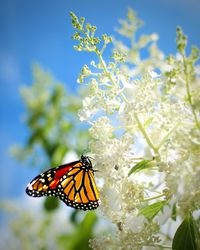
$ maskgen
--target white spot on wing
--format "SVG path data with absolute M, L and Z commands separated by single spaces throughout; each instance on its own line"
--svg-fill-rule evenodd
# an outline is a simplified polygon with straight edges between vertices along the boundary
M 29 183 L 27 186 L 27 187 L 29 190 L 33 190 L 32 185 Z

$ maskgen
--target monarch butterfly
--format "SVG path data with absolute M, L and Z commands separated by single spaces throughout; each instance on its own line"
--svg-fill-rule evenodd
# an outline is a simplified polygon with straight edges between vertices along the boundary
M 34 178 L 28 185 L 26 189 L 27 194 L 33 197 L 50 196 L 54 196 L 59 198 L 67 205 L 72 207 L 76 209 L 87 210 L 92 210 L 97 208 L 100 204 L 99 197 L 99 193 L 97 189 L 94 177 L 94 171 L 92 167 L 92 164 L 88 156 L 84 156 L 82 155 L 80 160 L 65 164 L 58 167 L 50 169 L 42 173 Z

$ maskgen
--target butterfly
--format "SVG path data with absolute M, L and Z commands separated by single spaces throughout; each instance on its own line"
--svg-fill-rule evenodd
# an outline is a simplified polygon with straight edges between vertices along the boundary
M 56 168 L 52 168 L 44 172 L 37 176 L 27 185 L 26 192 L 29 195 L 33 197 L 50 196 L 54 196 L 59 198 L 68 206 L 72 207 L 76 209 L 87 210 L 91 210 L 95 209 L 99 206 L 100 202 L 99 197 L 99 193 L 95 182 L 94 175 L 94 171 L 89 157 L 82 155 L 80 160 L 64 164 Z

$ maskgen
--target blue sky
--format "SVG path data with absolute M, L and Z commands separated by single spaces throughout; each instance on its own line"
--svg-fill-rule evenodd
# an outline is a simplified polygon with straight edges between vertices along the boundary
M 7 198 L 16 197 L 22 195 L 27 182 L 37 174 L 38 169 L 32 170 L 21 165 L 11 158 L 8 153 L 8 148 L 14 143 L 23 143 L 26 138 L 27 132 L 26 128 L 21 119 L 24 110 L 23 103 L 19 94 L 19 88 L 23 83 L 28 85 L 32 82 L 31 69 L 32 62 L 38 62 L 45 68 L 52 72 L 55 78 L 65 83 L 68 89 L 73 92 L 77 89 L 76 79 L 83 65 L 91 60 L 87 53 L 79 53 L 73 50 L 74 42 L 70 39 L 73 32 L 70 21 L 69 12 L 73 11 L 79 16 L 84 16 L 88 22 L 90 22 L 98 27 L 98 33 L 114 34 L 114 28 L 118 26 L 118 18 L 125 18 L 128 7 L 131 7 L 137 12 L 140 19 L 144 20 L 145 24 L 141 32 L 148 34 L 155 32 L 159 33 L 160 39 L 157 45 L 167 54 L 175 52 L 175 34 L 176 26 L 180 25 L 188 36 L 191 44 L 194 44 L 200 47 L 200 31 L 199 27 L 200 19 L 200 0 L 194 0 L 103 0 L 99 1 L 89 0 L 45 0 L 41 1 L 37 0 L 0 0 L 0 32 L 1 36 L 0 43 L 0 113 L 1 117 L 0 130 L 1 141 L 0 146 L 1 165 L 0 186 L 0 198 Z

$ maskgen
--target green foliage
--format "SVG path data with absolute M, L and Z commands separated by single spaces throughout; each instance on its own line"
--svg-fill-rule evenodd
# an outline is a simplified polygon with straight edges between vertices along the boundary
M 78 117 L 78 113 L 81 106 L 81 98 L 66 91 L 64 84 L 57 81 L 53 78 L 51 74 L 44 70 L 38 65 L 33 65 L 33 82 L 31 86 L 26 86 L 21 88 L 21 94 L 24 101 L 26 112 L 24 120 L 28 128 L 29 133 L 24 147 L 14 146 L 11 150 L 14 156 L 21 161 L 25 161 L 28 166 L 37 166 L 39 174 L 41 169 L 58 166 L 63 163 L 63 159 L 69 151 L 73 151 L 79 155 L 85 152 L 87 148 L 87 144 L 89 137 L 88 131 L 81 126 Z M 81 213 L 77 210 L 68 215 L 69 221 L 58 220 L 56 227 L 62 228 L 57 230 L 54 224 L 55 218 L 59 215 L 60 203 L 59 199 L 54 197 L 45 197 L 41 215 L 40 213 L 33 218 L 27 211 L 17 212 L 18 217 L 22 218 L 18 222 L 14 220 L 11 224 L 13 234 L 25 244 L 20 244 L 19 249 L 44 249 L 75 250 L 81 249 L 85 250 L 89 249 L 89 240 L 93 234 L 93 228 L 96 222 L 97 218 L 94 213 Z M 81 214 L 82 218 L 81 221 L 76 218 Z M 23 230 L 28 226 L 30 230 Z M 66 213 L 68 211 L 66 206 Z M 27 221 L 25 218 L 26 213 Z
M 197 47 L 193 46 L 189 55 L 187 56 L 186 50 L 187 48 L 187 37 L 179 26 L 177 29 L 177 37 L 176 42 L 177 46 L 177 50 L 180 54 L 181 60 L 176 58 L 172 54 L 167 58 L 167 62 L 170 68 L 170 70 L 165 71 L 165 75 L 167 78 L 167 83 L 166 88 L 171 91 L 174 85 L 177 85 L 178 91 L 178 94 L 180 90 L 181 92 L 181 88 L 186 87 L 186 96 L 184 97 L 190 106 L 193 114 L 193 118 L 195 122 L 196 127 L 200 130 L 200 123 L 198 117 L 198 111 L 200 107 L 200 103 L 199 101 L 200 97 L 199 93 L 200 87 L 198 83 L 198 78 L 197 71 L 195 65 L 200 57 L 200 51 Z M 181 85 L 177 84 L 181 81 Z M 185 84 L 185 86 L 182 85 Z
M 177 217 L 177 212 L 176 203 L 174 203 L 172 208 L 172 212 L 171 217 L 175 222 Z
M 58 209 L 59 205 L 59 201 L 58 198 L 54 197 L 47 197 L 44 202 L 44 209 L 49 212 L 54 211 L 57 209 Z
M 71 234 L 69 234 L 66 238 L 66 235 L 61 235 L 58 239 L 58 244 L 63 246 L 63 249 L 70 250 L 80 250 L 78 249 L 84 250 L 88 250 L 90 249 L 88 244 L 89 240 L 93 237 L 93 230 L 97 220 L 97 217 L 94 212 L 88 212 L 82 221 L 77 225 L 76 230 Z
M 187 45 L 187 36 L 184 35 L 181 28 L 179 27 L 177 27 L 177 40 L 176 38 L 177 50 L 181 53 L 179 54 L 183 54 L 185 53 L 185 49 Z
M 156 202 L 145 207 L 141 209 L 140 208 L 139 214 L 144 215 L 148 220 L 152 220 L 159 212 L 163 210 L 163 207 L 168 203 L 165 201 L 160 201 Z
M 172 245 L 172 250 L 199 250 L 200 248 L 200 232 L 199 232 L 195 221 L 191 215 L 188 215 L 183 221 L 179 227 L 178 228 L 175 234 Z
M 70 13 L 72 20 L 72 24 L 75 29 L 78 30 L 73 36 L 73 39 L 78 41 L 80 43 L 77 45 L 73 47 L 78 51 L 82 51 L 95 52 L 97 51 L 97 47 L 100 43 L 100 41 L 101 41 L 99 37 L 95 37 L 96 27 L 97 26 L 93 26 L 89 23 L 86 23 L 85 25 L 85 19 L 83 18 L 78 19 L 78 17 L 72 12 Z M 113 40 L 105 34 L 102 36 L 102 38 L 104 42 L 104 46 Z
M 36 165 L 45 168 L 52 166 L 57 166 L 62 163 L 64 157 L 69 150 L 74 150 L 80 155 L 87 147 L 86 140 L 87 142 L 88 132 L 81 127 L 78 121 L 78 112 L 81 106 L 80 98 L 72 95 L 66 91 L 63 84 L 54 80 L 50 73 L 46 72 L 37 65 L 33 65 L 33 86 L 21 88 L 21 92 L 26 108 L 26 112 L 25 121 L 28 127 L 30 135 L 28 135 L 27 142 L 24 147 L 14 146 L 12 149 L 12 153 L 19 159 L 24 160 L 28 157 L 30 166 Z M 37 160 L 45 157 L 46 161 L 44 162 Z M 39 157 L 41 153 L 44 157 Z
M 6 201 L 8 202 L 0 202 L 0 208 L 6 211 L 8 215 L 10 224 L 10 229 L 12 233 L 9 238 L 9 241 L 3 249 L 11 249 L 32 250 L 36 249 L 40 250 L 44 249 L 47 250 L 51 249 L 62 250 L 90 250 L 89 244 L 89 240 L 94 236 L 94 228 L 97 221 L 97 215 L 93 212 L 82 212 L 75 210 L 76 218 L 75 223 L 70 220 L 66 215 L 70 212 L 69 208 L 64 215 L 62 210 L 62 219 L 57 211 L 48 212 L 44 212 L 47 210 L 38 209 L 34 212 L 33 210 L 28 211 L 27 208 L 16 206 L 16 204 Z M 72 210 L 72 214 L 74 214 L 74 210 Z
M 136 174 L 137 172 L 142 171 L 146 169 L 152 168 L 155 164 L 154 163 L 152 160 L 143 160 L 139 162 L 134 166 L 132 167 L 128 174 L 128 176 L 133 175 L 131 174 Z

